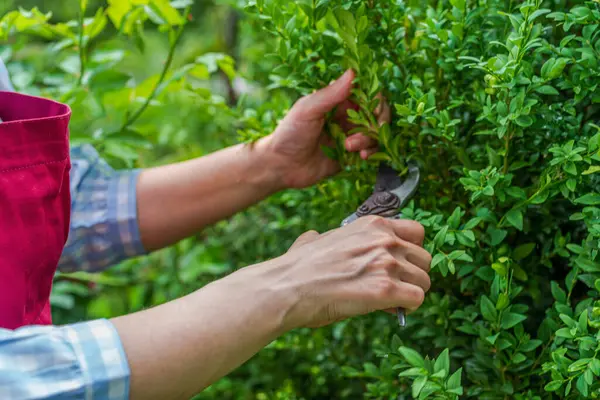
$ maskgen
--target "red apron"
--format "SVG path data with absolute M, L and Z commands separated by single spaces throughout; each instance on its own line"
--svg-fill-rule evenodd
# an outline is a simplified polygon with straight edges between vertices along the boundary
M 70 219 L 69 171 L 71 167 L 68 140 L 68 127 L 71 111 L 68 106 L 45 99 L 14 93 L 0 92 L 0 132 L 0 328 L 15 329 L 22 326 L 51 324 L 49 297 L 56 268 L 68 235 Z

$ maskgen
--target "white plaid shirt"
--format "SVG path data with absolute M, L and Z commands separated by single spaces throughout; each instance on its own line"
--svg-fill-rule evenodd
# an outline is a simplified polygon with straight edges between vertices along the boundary
M 0 329 L 0 399 L 21 400 L 45 399 L 52 400 L 74 399 L 97 400 L 124 400 L 129 398 L 130 370 L 123 347 L 117 332 L 110 321 L 104 319 L 64 326 L 25 327 L 15 330 Z M 68 240 L 58 267 L 63 271 L 100 271 L 127 258 L 145 253 L 138 228 L 135 185 L 139 170 L 116 172 L 105 163 L 91 146 L 86 145 L 71 149 L 72 170 L 70 184 L 72 198 L 71 211 L 71 225 Z M 0 90 L 12 90 L 6 69 L 0 59 Z

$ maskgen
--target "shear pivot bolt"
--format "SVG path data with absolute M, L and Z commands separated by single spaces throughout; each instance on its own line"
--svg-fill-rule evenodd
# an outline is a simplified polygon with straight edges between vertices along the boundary
M 387 192 L 383 192 L 379 194 L 374 199 L 376 204 L 382 206 L 388 206 L 394 204 L 396 200 L 396 196 L 394 194 Z

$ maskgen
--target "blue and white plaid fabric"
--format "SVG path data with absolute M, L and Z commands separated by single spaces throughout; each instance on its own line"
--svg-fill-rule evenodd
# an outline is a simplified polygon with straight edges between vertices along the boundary
M 85 145 L 71 149 L 72 168 L 70 182 L 72 200 L 71 211 L 71 226 L 67 243 L 58 266 L 61 271 L 70 272 L 81 270 L 89 272 L 97 272 L 128 258 L 146 253 L 141 241 L 137 216 L 136 193 L 136 183 L 140 170 L 115 171 L 101 158 L 92 146 Z
M 129 380 L 130 372 L 125 355 L 116 330 L 108 320 L 98 320 L 90 322 L 60 327 L 27 327 L 12 331 L 0 329 L 0 399 L 13 400 L 29 399 L 60 400 L 67 399 L 124 400 L 129 398 Z
M 21 400 L 53 400 L 74 399 L 97 400 L 124 400 L 129 398 L 129 385 L 130 371 L 122 344 L 115 328 L 108 320 L 98 320 L 60 327 L 26 327 L 13 331 L 0 328 L 0 399 Z M 71 149 L 72 167 L 70 185 L 72 198 L 71 211 L 71 225 L 68 240 L 58 267 L 63 271 L 100 271 L 125 259 L 145 253 L 141 240 L 138 226 L 136 200 L 136 181 L 139 174 L 138 170 L 119 172 L 115 171 L 103 161 L 93 147 L 86 145 Z M 5 66 L 0 59 L 0 90 L 13 91 Z

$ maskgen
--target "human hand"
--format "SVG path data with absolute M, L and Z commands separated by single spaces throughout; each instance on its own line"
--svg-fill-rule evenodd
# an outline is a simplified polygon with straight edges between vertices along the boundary
M 394 311 L 397 306 L 412 312 L 423 303 L 425 293 L 430 289 L 430 279 L 428 274 L 432 257 L 422 246 L 424 238 L 424 229 L 419 223 L 407 220 L 391 220 L 378 217 L 364 217 L 344 227 L 322 234 L 307 232 L 298 239 L 285 255 L 279 258 L 279 281 L 291 286 L 295 297 L 295 302 L 286 318 L 286 324 L 294 328 L 303 326 L 318 327 L 353 316 L 365 314 L 379 310 Z
M 258 146 L 261 150 L 266 165 L 273 170 L 278 172 L 278 179 L 282 188 L 300 188 L 309 186 L 338 172 L 340 168 L 339 164 L 325 155 L 320 146 L 329 144 L 328 135 L 323 131 L 326 114 L 337 107 L 335 117 L 336 121 L 346 132 L 353 128 L 347 117 L 348 108 L 357 109 L 356 105 L 349 101 L 352 87 L 352 82 L 355 76 L 353 71 L 349 70 L 335 82 L 324 88 L 298 100 L 273 133 L 259 142 Z M 360 133 L 347 137 L 345 144 L 346 150 L 352 152 L 358 152 L 364 160 L 377 151 L 377 141 Z M 390 122 L 390 109 L 386 102 L 382 101 L 376 112 L 380 124 Z

